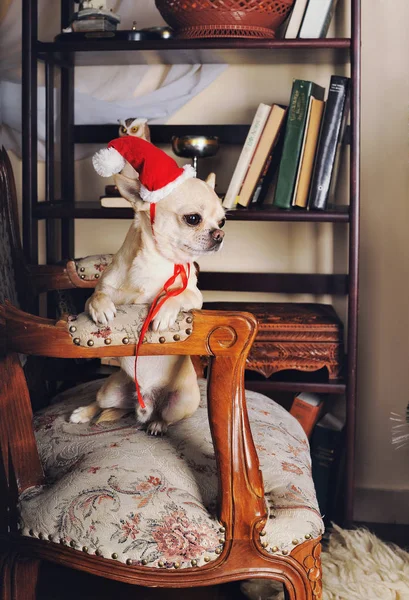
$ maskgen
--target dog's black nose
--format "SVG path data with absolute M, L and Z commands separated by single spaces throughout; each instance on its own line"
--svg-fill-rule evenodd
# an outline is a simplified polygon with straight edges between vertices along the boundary
M 225 234 L 226 233 L 219 229 L 214 229 L 216 230 L 211 231 L 211 236 L 213 240 L 217 243 L 222 243 Z

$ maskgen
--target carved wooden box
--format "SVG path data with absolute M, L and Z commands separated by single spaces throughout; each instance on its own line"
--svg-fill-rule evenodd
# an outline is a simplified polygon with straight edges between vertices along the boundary
M 228 310 L 242 310 L 250 312 L 256 316 L 259 326 L 258 333 L 247 360 L 247 369 L 259 372 L 267 378 L 274 373 L 283 370 L 292 369 L 304 371 L 315 371 L 325 367 L 328 371 L 329 380 L 339 378 L 344 356 L 343 339 L 343 327 L 342 323 L 331 305 L 307 303 L 253 303 L 217 302 L 206 304 L 204 308 Z

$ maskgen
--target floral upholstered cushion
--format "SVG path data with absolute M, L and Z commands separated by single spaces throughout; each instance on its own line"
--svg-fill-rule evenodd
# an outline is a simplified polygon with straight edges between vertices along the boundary
M 104 254 L 102 255 L 93 255 L 78 259 L 75 259 L 75 265 L 78 276 L 83 280 L 90 281 L 95 279 L 99 279 L 103 271 L 109 266 L 112 261 L 114 255 L 110 254 Z
M 149 305 L 143 304 L 117 306 L 116 318 L 107 326 L 97 326 L 87 313 L 69 316 L 67 326 L 74 344 L 82 346 L 93 346 L 116 345 L 134 343 L 138 341 L 140 332 L 149 310 Z M 193 326 L 193 317 L 191 312 L 181 310 L 174 325 L 166 331 L 156 332 L 151 329 L 147 331 L 144 342 L 149 343 L 159 343 L 184 341 L 191 335 Z
M 198 410 L 193 416 L 172 426 L 164 438 L 151 437 L 136 428 L 133 415 L 116 422 L 93 424 L 74 424 L 67 421 L 73 409 L 92 401 L 102 381 L 89 382 L 60 394 L 53 405 L 35 415 L 34 423 L 39 450 L 47 479 L 46 486 L 29 489 L 20 496 L 20 530 L 22 534 L 68 545 L 77 550 L 136 565 L 163 568 L 186 568 L 203 565 L 218 558 L 224 543 L 224 531 L 216 516 L 217 472 L 206 407 L 206 382 L 200 380 L 202 400 Z M 247 400 L 252 431 L 260 459 L 269 506 L 269 518 L 261 541 L 268 551 L 285 554 L 307 538 L 319 536 L 323 529 L 312 480 L 308 442 L 300 425 L 290 414 L 265 396 L 247 391 Z

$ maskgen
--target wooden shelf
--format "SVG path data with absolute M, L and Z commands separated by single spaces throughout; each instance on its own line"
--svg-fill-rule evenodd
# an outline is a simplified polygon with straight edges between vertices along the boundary
M 338 222 L 347 223 L 349 219 L 349 206 L 339 206 L 333 209 L 324 211 L 282 210 L 268 205 L 248 209 L 232 209 L 227 212 L 227 219 L 238 221 L 270 221 L 303 222 Z M 33 215 L 36 219 L 55 218 L 98 219 L 133 219 L 133 212 L 132 208 L 106 208 L 101 206 L 99 201 L 89 201 L 70 203 L 61 201 L 50 203 L 42 202 L 36 204 L 33 210 Z
M 334 380 L 330 382 L 292 381 L 278 380 L 252 381 L 245 380 L 245 387 L 250 390 L 265 394 L 269 392 L 295 392 L 293 393 L 305 392 L 325 394 L 336 394 L 340 395 L 345 394 L 346 388 L 345 382 L 338 380 Z
M 180 40 L 176 39 L 161 40 L 123 41 L 112 39 L 96 39 L 71 42 L 67 33 L 67 41 L 45 42 L 37 42 L 36 48 L 38 58 L 45 60 L 52 57 L 54 61 L 81 66 L 92 65 L 160 64 L 210 64 L 214 63 L 243 64 L 306 63 L 344 64 L 349 62 L 350 38 L 297 39 L 291 40 L 259 39 L 236 39 L 232 38 Z

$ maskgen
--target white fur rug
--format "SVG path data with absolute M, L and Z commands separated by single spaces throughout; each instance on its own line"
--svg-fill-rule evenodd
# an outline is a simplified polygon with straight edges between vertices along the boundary
M 371 533 L 364 529 L 344 530 L 334 525 L 330 535 L 328 548 L 322 553 L 323 571 L 323 600 L 409 600 L 409 554 L 398 547 L 394 545 L 384 543 Z M 244 594 L 252 600 L 285 600 L 281 584 L 260 579 L 243 582 L 241 588 Z

